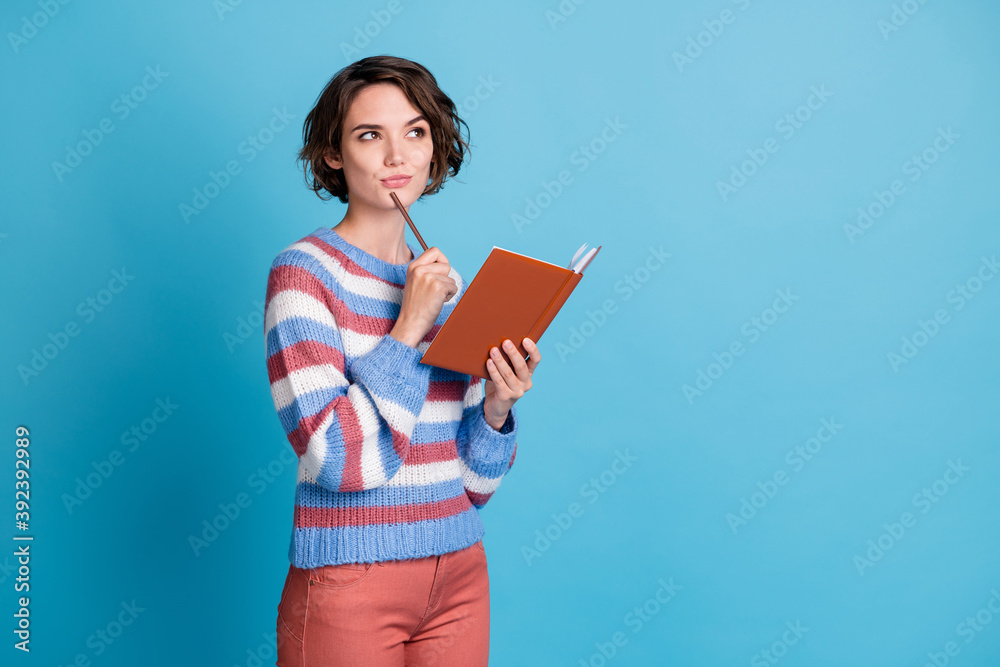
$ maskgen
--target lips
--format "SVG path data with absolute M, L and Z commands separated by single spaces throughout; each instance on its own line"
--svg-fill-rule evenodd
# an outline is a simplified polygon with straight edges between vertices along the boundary
M 388 187 L 400 187 L 405 185 L 411 180 L 411 176 L 402 175 L 399 175 L 386 178 L 380 181 Z

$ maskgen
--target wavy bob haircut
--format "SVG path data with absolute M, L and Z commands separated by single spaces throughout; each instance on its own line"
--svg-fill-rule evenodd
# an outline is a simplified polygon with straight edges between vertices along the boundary
M 375 83 L 390 82 L 400 87 L 412 105 L 428 119 L 433 143 L 429 180 L 421 197 L 439 192 L 447 178 L 457 176 L 470 145 L 462 136 L 460 126 L 464 125 L 468 134 L 468 125 L 457 114 L 455 104 L 438 86 L 434 76 L 422 65 L 406 59 L 385 55 L 364 58 L 339 70 L 327 84 L 306 118 L 303 127 L 303 144 L 296 159 L 302 165 L 307 185 L 324 201 L 338 197 L 343 204 L 348 202 L 347 182 L 342 169 L 332 169 L 323 158 L 330 153 L 340 155 L 343 128 L 350 106 L 362 88 Z

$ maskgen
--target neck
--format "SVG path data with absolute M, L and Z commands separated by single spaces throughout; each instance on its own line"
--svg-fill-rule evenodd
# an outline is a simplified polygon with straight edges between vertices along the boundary
M 405 242 L 405 223 L 399 211 L 394 206 L 391 210 L 381 209 L 367 210 L 361 215 L 349 205 L 348 210 L 343 219 L 334 229 L 345 240 L 368 253 L 384 261 L 395 264 L 401 264 L 411 260 L 410 251 Z

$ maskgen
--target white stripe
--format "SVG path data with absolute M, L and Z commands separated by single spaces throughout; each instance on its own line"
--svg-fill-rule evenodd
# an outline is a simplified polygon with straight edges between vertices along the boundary
M 404 464 L 397 473 L 385 485 L 390 486 L 427 485 L 447 481 L 461 479 L 461 473 L 458 458 L 444 461 L 412 465 Z
M 335 258 L 329 255 L 313 243 L 299 242 L 290 246 L 291 249 L 298 250 L 315 258 L 336 280 L 345 290 L 357 297 L 373 297 L 396 303 L 401 303 L 403 289 L 395 287 L 381 280 L 351 273 Z M 450 265 L 448 275 L 454 280 L 459 288 L 455 295 L 443 304 L 449 305 L 457 301 L 458 297 L 462 293 L 463 281 L 460 275 L 454 267 Z
M 337 323 L 332 313 L 327 307 L 325 303 L 306 293 L 289 287 L 273 294 L 265 313 L 265 339 L 275 325 L 293 317 L 307 317 L 324 326 L 336 329 Z
M 384 335 L 377 335 L 358 332 L 348 328 L 344 328 L 340 330 L 342 344 L 344 348 L 344 352 L 346 357 L 345 363 L 349 365 L 351 363 L 359 357 L 369 352 L 380 342 Z M 421 353 L 428 348 L 431 342 L 420 342 L 415 350 Z
M 482 380 L 477 377 L 473 377 L 463 399 L 463 409 L 468 408 L 476 404 L 483 399 L 485 394 Z
M 297 483 L 301 483 L 303 482 L 316 484 L 316 478 L 309 471 L 301 462 L 298 466 L 297 479 Z
M 321 472 L 323 463 L 326 457 L 326 448 L 325 433 L 333 419 L 333 413 L 331 412 L 309 439 L 305 453 L 300 458 L 300 464 L 313 479 L 317 479 Z
M 364 394 L 361 388 L 355 385 L 350 385 L 347 394 L 355 408 L 362 431 L 362 437 L 360 462 L 363 488 L 371 488 L 382 485 L 386 480 L 386 473 L 379 451 L 379 416 L 374 406 Z M 396 410 L 403 411 L 398 406 Z
M 472 492 L 486 495 L 495 492 L 500 485 L 503 477 L 493 479 L 480 476 L 470 469 L 461 461 L 462 478 L 465 488 Z
M 460 421 L 462 417 L 463 411 L 461 402 L 457 401 L 434 401 L 426 400 L 418 418 L 419 422 L 436 424 Z
M 272 396 L 277 410 L 281 410 L 292 404 L 295 399 L 304 395 L 309 392 L 324 389 L 337 389 L 350 385 L 337 367 L 331 364 L 304 367 L 291 372 L 285 377 L 275 381 L 271 386 Z
M 384 281 L 362 275 L 351 273 L 337 260 L 312 243 L 301 242 L 292 245 L 291 248 L 305 253 L 315 258 L 334 278 L 343 289 L 357 297 L 370 297 L 401 303 L 401 297 L 402 289 L 394 287 Z

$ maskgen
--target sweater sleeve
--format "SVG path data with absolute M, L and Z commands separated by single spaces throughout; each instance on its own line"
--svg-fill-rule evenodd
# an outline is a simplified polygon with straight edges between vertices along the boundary
M 512 466 L 516 455 L 516 440 L 518 423 L 515 406 L 511 408 L 501 429 L 497 431 L 486 421 L 483 408 L 485 396 L 482 379 L 473 376 L 465 393 L 463 404 L 463 415 L 456 439 L 463 484 L 468 496 L 477 509 L 483 507 L 499 486 L 502 479 Z
M 319 263 L 278 256 L 270 270 L 265 303 L 265 346 L 271 393 L 281 424 L 308 477 L 323 488 L 341 492 L 363 491 L 383 485 L 399 471 L 406 457 L 416 422 L 427 396 L 431 367 L 419 363 L 420 352 L 385 333 L 372 349 L 349 363 L 345 354 L 343 332 L 329 306 Z

